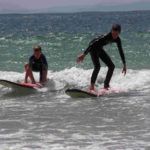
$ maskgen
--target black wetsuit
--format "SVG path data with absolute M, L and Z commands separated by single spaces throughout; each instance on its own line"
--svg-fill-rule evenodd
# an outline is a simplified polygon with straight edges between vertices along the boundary
M 46 58 L 44 54 L 41 54 L 40 58 L 38 59 L 37 60 L 33 54 L 29 59 L 29 66 L 31 67 L 32 71 L 39 72 L 40 72 L 40 82 L 42 79 L 42 71 L 47 71 L 48 69 L 48 64 Z
M 95 83 L 96 79 L 100 69 L 100 63 L 99 58 L 108 66 L 108 70 L 105 81 L 104 82 L 104 88 L 108 88 L 109 87 L 109 83 L 111 79 L 115 66 L 110 58 L 106 52 L 104 51 L 103 46 L 104 46 L 111 43 L 116 43 L 118 47 L 119 52 L 123 63 L 125 64 L 125 58 L 122 47 L 121 40 L 118 36 L 118 38 L 114 40 L 112 36 L 112 34 L 111 32 L 105 35 L 102 35 L 99 37 L 95 39 L 90 42 L 89 46 L 84 53 L 85 54 L 87 55 L 89 51 L 94 65 L 94 70 L 92 74 L 91 81 L 91 83 Z

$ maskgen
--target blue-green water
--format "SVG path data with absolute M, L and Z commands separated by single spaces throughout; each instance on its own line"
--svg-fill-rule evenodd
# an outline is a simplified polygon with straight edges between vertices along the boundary
M 139 11 L 135 12 L 105 12 L 58 14 L 0 15 L 0 79 L 5 79 L 17 82 L 23 82 L 24 78 L 24 65 L 28 60 L 33 51 L 34 45 L 41 45 L 43 52 L 47 58 L 49 66 L 48 77 L 50 80 L 46 87 L 34 93 L 26 94 L 12 92 L 8 89 L 0 86 L 0 150 L 31 150 L 35 149 L 82 150 L 97 150 L 101 149 L 108 150 L 121 150 L 125 149 L 134 150 L 146 150 L 150 149 L 150 88 L 150 22 L 150 11 Z M 89 54 L 85 59 L 83 63 L 77 64 L 76 57 L 82 54 L 83 50 L 87 48 L 89 42 L 98 35 L 109 32 L 113 23 L 118 23 L 122 25 L 122 32 L 120 36 L 122 41 L 127 64 L 127 75 L 124 77 L 121 72 L 122 70 L 122 63 L 116 45 L 114 44 L 104 47 L 115 64 L 116 68 L 110 86 L 125 89 L 123 94 L 110 95 L 95 99 L 73 99 L 68 97 L 64 91 L 68 88 L 77 88 L 87 90 L 89 85 L 93 67 Z M 102 62 L 102 67 L 97 80 L 96 86 L 96 90 L 100 90 L 103 86 L 107 68 Z M 38 74 L 35 74 L 36 81 L 38 78 Z
M 105 33 L 110 31 L 112 24 L 116 23 L 120 23 L 122 26 L 122 32 L 121 36 L 123 44 L 123 46 L 126 56 L 128 68 L 140 69 L 145 68 L 149 68 L 149 49 L 150 27 L 149 22 L 150 18 L 149 11 L 144 12 L 106 13 L 87 13 L 65 14 L 50 14 L 28 15 L 0 15 L 0 47 L 1 53 L 0 58 L 1 62 L 0 66 L 0 70 L 15 71 L 20 72 L 24 71 L 23 67 L 24 63 L 28 60 L 28 58 L 32 53 L 32 49 L 36 44 L 41 45 L 43 49 L 43 53 L 46 55 L 49 62 L 49 69 L 51 70 L 58 71 L 75 66 L 75 60 L 78 55 L 82 53 L 81 49 L 86 49 L 89 43 L 92 39 L 100 34 Z M 115 45 L 106 47 L 110 56 L 113 55 L 112 59 L 116 62 L 117 67 L 121 67 L 119 63 L 120 61 L 120 57 L 118 57 L 118 53 Z M 83 65 L 78 65 L 79 67 L 92 68 L 91 62 L 88 58 Z

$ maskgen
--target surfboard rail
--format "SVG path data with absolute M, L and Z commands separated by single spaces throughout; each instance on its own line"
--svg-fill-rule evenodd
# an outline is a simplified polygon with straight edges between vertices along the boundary
M 64 92 L 69 96 L 75 98 L 84 98 L 97 97 L 97 95 L 84 91 L 77 89 L 68 89 Z
M 0 85 L 2 85 L 9 88 L 25 88 L 29 89 L 42 88 L 43 86 L 39 84 L 35 84 L 25 83 L 18 83 L 6 80 L 1 79 L 0 81 Z

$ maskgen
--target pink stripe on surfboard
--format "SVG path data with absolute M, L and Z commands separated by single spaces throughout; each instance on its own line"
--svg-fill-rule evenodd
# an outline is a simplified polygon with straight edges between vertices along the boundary
M 22 83 L 20 84 L 25 86 L 32 87 L 41 88 L 44 87 L 40 84 L 36 84 L 26 83 Z
M 101 95 L 109 94 L 114 93 L 118 93 L 125 92 L 125 91 L 119 88 L 118 89 L 116 88 L 112 88 L 108 89 L 103 89 L 98 92 L 92 90 L 88 91 L 90 93 L 98 96 Z
M 117 88 L 119 89 L 111 88 L 113 89 L 109 88 L 111 89 L 106 90 L 108 89 L 103 89 L 99 91 L 101 92 L 98 92 L 98 95 L 103 95 L 113 93 L 117 93 L 126 92 L 124 90 Z

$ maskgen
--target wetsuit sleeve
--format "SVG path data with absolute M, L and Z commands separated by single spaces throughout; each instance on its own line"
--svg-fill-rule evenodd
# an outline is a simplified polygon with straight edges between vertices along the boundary
M 97 50 L 100 46 L 101 48 L 104 44 L 105 46 L 106 41 L 110 40 L 109 39 L 109 35 L 111 34 L 105 34 L 107 35 L 104 34 L 102 35 L 101 35 L 98 37 L 94 39 L 90 42 L 89 47 L 84 51 L 84 55 L 85 53 L 87 55 L 90 51 L 91 53 L 92 49 L 96 48 Z
M 120 55 L 123 63 L 124 65 L 126 63 L 124 53 L 122 47 L 121 39 L 119 37 L 117 41 L 116 40 L 119 52 Z
M 100 41 L 101 38 L 96 38 L 94 39 L 90 42 L 88 47 L 84 52 L 85 56 L 86 55 L 93 50 L 91 49 L 95 49 L 94 48 L 99 46 L 100 44 L 99 45 Z
M 86 55 L 92 50 L 92 46 L 88 45 L 90 46 L 84 51 L 85 56 Z

